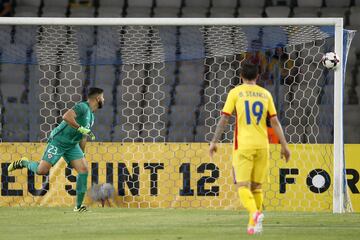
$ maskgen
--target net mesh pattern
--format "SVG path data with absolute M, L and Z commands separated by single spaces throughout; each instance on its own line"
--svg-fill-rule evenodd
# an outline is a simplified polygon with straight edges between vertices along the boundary
M 272 93 L 287 140 L 292 144 L 293 156 L 297 160 L 297 169 L 313 167 L 313 172 L 297 173 L 290 169 L 288 173 L 303 179 L 309 184 L 305 192 L 301 184 L 286 185 L 286 194 L 278 191 L 284 184 L 281 169 L 289 169 L 279 158 L 280 150 L 276 144 L 271 147 L 271 165 L 269 183 L 265 184 L 266 199 L 264 204 L 268 209 L 307 210 L 315 209 L 330 210 L 332 206 L 332 185 L 321 195 L 311 193 L 311 189 L 322 191 L 328 173 L 332 175 L 333 149 L 333 73 L 321 67 L 321 58 L 324 52 L 332 51 L 334 34 L 331 28 L 312 26 L 282 26 L 276 27 L 254 26 L 97 26 L 60 26 L 18 27 L 2 26 L 0 30 L 0 84 L 2 95 L 2 140 L 6 142 L 18 141 L 46 141 L 51 131 L 60 123 L 62 114 L 78 102 L 90 86 L 101 86 L 105 91 L 105 106 L 95 116 L 95 135 L 104 136 L 98 140 L 111 143 L 90 143 L 85 157 L 90 161 L 91 183 L 113 182 L 115 189 L 115 204 L 122 207 L 184 207 L 239 208 L 239 202 L 231 174 L 231 158 L 234 124 L 234 117 L 225 130 L 217 162 L 209 162 L 207 154 L 209 142 L 213 135 L 229 90 L 241 83 L 240 74 L 241 62 L 246 59 L 259 64 L 260 75 L 258 83 Z M 11 205 L 11 201 L 21 205 L 33 205 L 39 202 L 44 205 L 71 205 L 75 190 L 68 185 L 75 182 L 72 169 L 66 167 L 65 176 L 56 170 L 47 178 L 25 179 L 26 169 L 16 174 L 17 180 L 12 186 L 21 190 L 30 180 L 30 193 L 22 193 L 2 201 L 3 205 Z M 2 147 L 0 151 L 5 160 L 2 164 L 3 172 L 9 162 L 25 154 L 35 160 L 40 158 L 45 145 L 32 145 L 28 142 Z M 22 80 L 12 84 L 3 73 L 13 66 L 24 66 Z M 28 94 L 22 102 L 18 86 L 24 87 Z M 33 189 L 43 189 L 34 194 L 53 196 L 35 200 Z M 21 126 L 29 126 L 23 131 L 10 131 Z M 22 119 L 19 112 L 28 113 Z M 48 190 L 47 182 L 52 184 Z

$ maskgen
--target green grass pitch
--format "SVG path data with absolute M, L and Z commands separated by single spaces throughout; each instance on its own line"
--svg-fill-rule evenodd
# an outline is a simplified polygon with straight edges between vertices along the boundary
M 31 208 L 11 207 L 0 207 L 0 239 L 95 239 L 113 239 L 140 240 L 145 239 L 160 240 L 213 239 L 272 239 L 276 240 L 287 239 L 325 240 L 334 239 L 360 239 L 360 214 L 346 214 L 287 212 L 265 212 L 264 233 L 260 236 L 246 236 L 246 229 L 247 218 L 245 212 L 216 210 L 172 209 L 132 209 L 110 208 L 93 208 L 89 213 L 75 213 L 69 208 L 57 208 L 35 207 Z

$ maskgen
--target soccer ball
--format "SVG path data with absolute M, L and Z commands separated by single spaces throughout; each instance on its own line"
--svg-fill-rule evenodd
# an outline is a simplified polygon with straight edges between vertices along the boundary
M 322 59 L 322 63 L 325 68 L 329 69 L 333 69 L 337 66 L 340 61 L 338 56 L 333 52 L 327 52 L 329 53 L 325 53 Z

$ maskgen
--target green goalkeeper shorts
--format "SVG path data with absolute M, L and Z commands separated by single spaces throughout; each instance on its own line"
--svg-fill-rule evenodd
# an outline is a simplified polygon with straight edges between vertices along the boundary
M 50 140 L 43 155 L 42 160 L 44 160 L 48 162 L 53 166 L 59 161 L 61 157 L 63 157 L 67 164 L 70 165 L 71 161 L 81 159 L 84 157 L 84 154 L 79 145 L 79 144 L 74 145 L 76 146 L 64 147 L 62 146 L 58 143 Z

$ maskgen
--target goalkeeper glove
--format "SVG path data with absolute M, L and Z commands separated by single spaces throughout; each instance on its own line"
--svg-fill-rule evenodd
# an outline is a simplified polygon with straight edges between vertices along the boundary
M 92 133 L 90 129 L 80 126 L 77 130 L 79 132 L 84 135 L 86 135 L 90 137 L 92 139 L 90 140 L 95 140 L 96 138 L 94 134 Z

